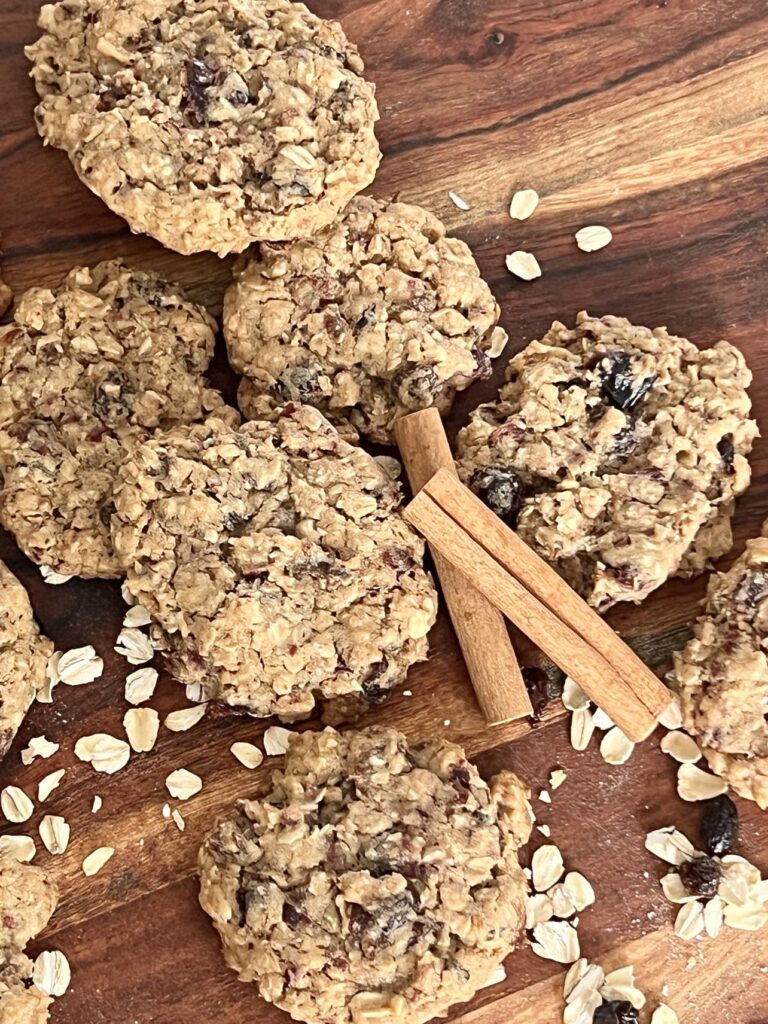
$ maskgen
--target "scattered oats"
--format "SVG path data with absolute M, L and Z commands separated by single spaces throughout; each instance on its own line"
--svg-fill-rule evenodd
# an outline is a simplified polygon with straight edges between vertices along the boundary
M 576 962 L 566 976 L 564 987 L 564 995 L 567 1003 L 571 1004 L 591 992 L 598 992 L 605 979 L 604 971 L 598 964 L 589 964 L 587 960 L 583 958 Z M 599 997 L 601 1002 L 603 997 Z
M 471 209 L 470 204 L 465 201 L 462 197 L 453 191 L 448 192 L 449 197 L 456 207 L 463 211 L 467 211 Z
M 665 898 L 670 902 L 678 904 L 682 904 L 696 901 L 696 896 L 689 893 L 684 884 L 680 876 L 677 872 L 672 872 L 662 877 L 660 882 Z
M 536 826 L 538 831 L 547 838 L 551 837 L 551 830 L 550 826 L 546 824 Z
M 95 850 L 84 859 L 82 863 L 82 869 L 84 874 L 88 877 L 96 875 L 112 857 L 115 851 L 113 847 L 100 847 Z
M 498 326 L 492 331 L 489 348 L 487 349 L 488 355 L 492 358 L 498 357 L 504 350 L 509 340 L 509 335 L 502 327 Z
M 674 1010 L 664 1004 L 660 1004 L 654 1011 L 651 1020 L 651 1024 L 679 1024 L 679 1019 Z
M 603 731 L 607 731 L 613 728 L 615 724 L 608 714 L 602 708 L 597 708 L 595 711 L 593 716 L 595 728 Z
M 249 769 L 255 769 L 263 762 L 264 756 L 261 750 L 255 745 L 248 742 L 240 741 L 232 744 L 230 751 L 239 762 L 245 767 Z
M 670 731 L 662 738 L 660 746 L 663 751 L 679 762 L 684 763 L 694 763 L 701 759 L 702 754 L 696 742 L 687 734 L 681 731 Z
M 123 723 L 131 748 L 136 752 L 147 752 L 152 750 L 156 742 L 159 729 L 159 716 L 157 710 L 150 708 L 132 708 L 125 713 Z
M 35 987 L 49 996 L 58 997 L 64 995 L 68 988 L 71 980 L 71 973 L 69 964 L 65 955 L 57 950 L 43 952 L 35 959 L 32 978 Z
M 63 854 L 67 848 L 70 836 L 70 826 L 62 816 L 45 815 L 41 821 L 39 827 L 39 833 L 42 841 L 48 852 L 54 855 Z
M 577 912 L 570 895 L 562 882 L 551 887 L 547 894 L 552 902 L 553 912 L 554 916 L 561 919 L 565 919 L 571 917 Z
M 600 988 L 600 995 L 607 1001 L 629 1002 L 636 1009 L 642 1009 L 646 1002 L 645 996 L 634 984 L 634 968 L 631 964 L 622 968 L 613 971 L 605 975 L 604 983 Z
M 539 201 L 538 193 L 534 189 L 517 190 L 512 197 L 509 213 L 511 218 L 520 221 L 528 219 L 537 208 Z
M 28 746 L 21 751 L 21 759 L 23 764 L 28 766 L 38 757 L 44 759 L 50 758 L 54 754 L 60 749 L 59 744 L 51 742 L 44 736 L 32 737 L 29 742 Z
M 84 685 L 91 682 L 103 674 L 103 659 L 97 656 L 92 644 L 67 651 L 60 656 L 56 668 L 59 682 L 71 686 Z
M 153 696 L 158 678 L 158 671 L 151 667 L 144 667 L 136 670 L 127 675 L 125 683 L 125 698 L 131 705 L 138 705 L 147 701 Z
M 600 745 L 600 754 L 605 762 L 612 765 L 620 765 L 626 763 L 632 755 L 635 745 L 618 727 L 615 726 L 604 735 Z
M 167 715 L 164 721 L 166 728 L 173 732 L 180 732 L 187 731 L 199 722 L 205 716 L 208 706 L 207 702 L 191 707 L 177 710 L 172 712 Z
M 727 792 L 727 785 L 723 779 L 718 776 L 706 772 L 692 764 L 686 763 L 679 767 L 677 781 L 677 790 L 680 797 L 689 802 L 693 802 L 711 799 Z
M 659 724 L 670 730 L 680 729 L 682 725 L 682 715 L 680 702 L 678 696 L 673 696 L 671 702 L 662 714 L 658 718 Z
M 293 734 L 290 730 L 277 726 L 272 726 L 267 728 L 264 734 L 264 750 L 267 756 L 278 756 L 286 753 Z
M 595 989 L 584 989 L 568 1003 L 563 1014 L 563 1024 L 593 1024 L 594 1014 L 598 1007 L 602 1005 L 603 999 Z
M 128 605 L 131 606 L 135 603 L 135 599 L 132 594 L 128 587 L 127 582 L 124 580 L 121 584 L 121 593 L 123 601 Z
M 725 923 L 730 927 L 741 930 L 754 931 L 762 929 L 768 922 L 768 909 L 761 909 L 752 904 L 741 907 L 726 904 L 724 911 Z
M 526 928 L 530 930 L 538 924 L 551 920 L 554 914 L 554 910 L 552 901 L 548 895 L 543 893 L 529 894 L 526 907 Z
M 134 628 L 149 625 L 152 621 L 148 610 L 140 604 L 136 604 L 129 608 L 124 617 L 123 622 L 123 626 L 127 628 Z
M 501 983 L 506 980 L 507 975 L 503 964 L 499 964 L 494 970 L 484 984 L 479 987 L 482 988 L 487 988 Z
M 53 585 L 60 585 L 65 583 L 73 578 L 72 574 L 62 574 L 56 571 L 47 565 L 40 565 L 39 569 L 44 581 L 48 584 Z
M 570 730 L 570 741 L 573 748 L 578 751 L 585 751 L 589 745 L 595 729 L 594 718 L 591 712 L 587 708 L 574 710 L 571 717 Z
M 196 682 L 195 683 L 187 684 L 185 688 L 186 699 L 192 703 L 200 703 L 206 696 L 202 683 Z
M 197 793 L 202 789 L 202 781 L 199 776 L 185 769 L 178 769 L 168 775 L 166 779 L 166 787 L 171 796 L 183 800 L 187 800 Z
M 549 780 L 550 785 L 553 790 L 557 789 L 567 780 L 567 772 L 562 769 L 555 769 L 550 773 Z
M 52 703 L 52 691 L 59 682 L 58 667 L 63 652 L 55 651 L 47 660 L 45 674 L 45 680 L 42 685 L 38 688 L 36 695 L 37 702 L 47 704 Z
M 577 986 L 582 980 L 590 967 L 586 958 L 580 958 L 572 964 L 566 973 L 564 980 L 563 996 L 567 1002 Z M 600 982 L 602 984 L 602 974 Z
M 563 884 L 567 892 L 575 907 L 576 911 L 580 912 L 595 903 L 595 893 L 591 884 L 585 876 L 579 872 L 573 871 L 567 873 L 564 879 Z
M 596 225 L 588 225 L 576 232 L 575 239 L 578 247 L 581 251 L 589 253 L 602 249 L 612 241 L 612 233 L 607 227 Z
M 561 698 L 563 704 L 566 709 L 574 712 L 589 709 L 592 703 L 589 698 L 573 679 L 566 677 Z
M 723 901 L 719 896 L 715 896 L 706 903 L 704 910 L 704 923 L 707 934 L 712 938 L 716 938 L 722 928 L 724 915 L 723 906 Z
M 184 832 L 186 827 L 185 821 L 182 815 L 179 810 L 174 808 L 171 813 L 171 817 L 180 832 Z
M 0 837 L 0 856 L 7 856 L 21 863 L 28 863 L 32 861 L 36 853 L 36 847 L 32 837 L 25 835 L 4 835 Z
M 531 281 L 541 276 L 541 268 L 535 256 L 531 253 L 523 251 L 516 251 L 506 256 L 505 263 L 509 272 L 525 281 Z
M 34 811 L 34 805 L 32 801 L 23 790 L 15 786 L 7 786 L 0 794 L 0 806 L 7 820 L 13 823 L 21 823 L 27 821 L 32 815 Z
M 694 901 L 682 906 L 676 917 L 674 929 L 676 935 L 685 940 L 692 940 L 704 930 L 704 909 L 702 903 Z
M 403 696 L 407 697 L 411 697 L 413 692 L 409 689 L 403 691 Z
M 667 863 L 678 866 L 692 859 L 695 853 L 694 847 L 685 835 L 670 825 L 669 827 L 658 829 L 647 834 L 645 844 L 646 849 Z
M 562 963 L 571 963 L 580 957 L 580 951 L 578 934 L 570 923 L 563 921 L 548 921 L 536 925 L 533 931 L 534 941 L 531 947 L 534 953 L 540 957 Z
M 130 758 L 130 745 L 125 741 L 104 733 L 98 733 L 83 737 L 76 742 L 74 750 L 76 756 L 81 760 L 91 764 L 96 771 L 108 774 L 113 774 L 124 767 Z
M 537 892 L 545 892 L 560 880 L 564 872 L 564 865 L 561 852 L 558 847 L 552 844 L 544 844 L 534 852 L 531 863 L 533 886 Z
M 139 665 L 150 661 L 154 655 L 154 650 L 147 634 L 136 628 L 123 628 L 118 636 L 114 650 L 119 654 L 127 659 L 130 664 Z
M 162 812 L 162 816 L 166 819 L 170 819 L 171 815 L 171 806 L 167 803 L 163 805 Z
M 59 785 L 65 773 L 66 769 L 61 768 L 45 776 L 39 781 L 37 792 L 38 801 L 42 802 L 47 799 L 50 795 Z
M 101 809 L 103 805 L 103 801 L 100 795 L 94 795 L 91 811 L 93 813 L 98 813 Z

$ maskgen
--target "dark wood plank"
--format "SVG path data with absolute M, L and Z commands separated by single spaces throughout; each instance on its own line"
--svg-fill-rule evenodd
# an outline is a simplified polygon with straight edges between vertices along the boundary
M 768 9 L 763 0 L 435 0 L 316 0 L 318 14 L 339 17 L 363 53 L 378 90 L 384 160 L 374 191 L 426 204 L 470 243 L 501 304 L 513 351 L 577 309 L 624 314 L 641 323 L 662 324 L 705 345 L 725 336 L 743 348 L 759 382 L 752 392 L 760 421 L 768 411 L 761 383 L 768 369 Z M 269 767 L 248 774 L 227 753 L 233 740 L 260 737 L 264 723 L 213 715 L 187 735 L 162 734 L 156 749 L 109 779 L 73 759 L 74 740 L 85 732 L 120 730 L 125 664 L 111 651 L 124 609 L 114 583 L 73 581 L 61 588 L 49 588 L 4 535 L 0 553 L 28 586 L 43 626 L 61 649 L 92 641 L 107 662 L 103 680 L 86 688 L 57 691 L 54 705 L 35 707 L 0 772 L 0 786 L 13 781 L 32 791 L 41 776 L 60 766 L 69 770 L 44 810 L 65 813 L 73 824 L 72 845 L 64 858 L 37 857 L 55 872 L 62 886 L 62 904 L 39 948 L 59 944 L 74 965 L 73 989 L 53 1007 L 56 1024 L 179 1024 L 183 1021 L 287 1020 L 224 968 L 211 926 L 196 905 L 195 854 L 201 837 L 221 810 L 262 783 Z M 700 809 L 678 801 L 672 764 L 650 740 L 621 769 L 604 766 L 594 748 L 581 756 L 570 749 L 561 709 L 551 706 L 535 732 L 520 724 L 487 730 L 476 706 L 445 615 L 432 635 L 432 657 L 409 675 L 410 698 L 399 695 L 369 719 L 397 724 L 416 737 L 441 731 L 465 744 L 486 772 L 512 766 L 539 792 L 554 765 L 565 765 L 569 777 L 551 805 L 535 804 L 567 858 L 594 882 L 599 902 L 581 916 L 584 952 L 616 966 L 634 959 L 642 985 L 655 996 L 667 980 L 683 1024 L 760 1024 L 768 998 L 764 936 L 737 933 L 692 948 L 669 936 L 672 913 L 656 885 L 663 867 L 642 848 L 647 829 L 672 822 L 694 833 Z M 185 259 L 137 236 L 79 184 L 64 154 L 42 148 L 31 118 L 34 96 L 21 46 L 35 38 L 36 0 L 4 0 L 0 14 L 0 154 L 3 169 L 0 214 L 7 278 L 16 290 L 57 281 L 71 266 L 121 254 L 177 279 L 217 313 L 233 261 L 204 255 Z M 540 1024 L 558 1019 L 561 969 L 522 950 L 507 961 L 508 980 L 451 1014 L 474 1024 Z M 684 643 L 706 581 L 672 581 L 639 608 L 616 609 L 609 619 L 658 672 L 667 670 L 672 650 Z M 753 453 L 754 484 L 739 503 L 735 522 L 736 552 L 768 513 L 768 446 L 761 440 Z M 205 789 L 183 809 L 188 826 L 183 836 L 162 815 L 165 775 L 183 764 L 202 774 Z M 742 800 L 743 853 L 768 872 L 768 818 Z M 517 247 L 536 251 L 545 275 L 529 285 L 508 276 L 503 255 Z M 615 242 L 596 255 L 578 253 L 571 236 L 588 222 L 609 224 Z M 44 733 L 63 745 L 56 758 L 22 769 L 17 754 L 31 736 Z M 532 185 L 543 197 L 533 219 L 516 225 L 505 212 L 514 188 Z M 474 404 L 493 395 L 504 372 L 500 363 L 492 379 L 460 397 L 448 426 L 454 433 Z M 78 868 L 84 854 L 103 842 L 118 850 L 101 875 L 87 881 Z M 184 703 L 182 689 L 163 675 L 155 703 L 162 715 Z M 220 346 L 213 377 L 231 399 L 236 383 Z M 452 188 L 472 204 L 463 214 L 447 198 Z M 89 813 L 96 792 L 105 799 L 102 812 Z M 523 643 L 522 656 L 529 664 L 537 654 Z

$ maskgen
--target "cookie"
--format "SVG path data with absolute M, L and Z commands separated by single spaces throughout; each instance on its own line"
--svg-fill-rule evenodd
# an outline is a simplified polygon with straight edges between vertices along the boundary
M 374 458 L 344 442 L 322 415 L 311 407 L 288 406 L 275 422 L 251 422 L 236 430 L 215 419 L 198 426 L 177 429 L 144 444 L 121 467 L 115 497 L 114 546 L 126 571 L 126 587 L 168 635 L 172 668 L 184 683 L 201 683 L 208 696 L 260 716 L 307 714 L 318 696 L 328 699 L 353 694 L 381 701 L 412 664 L 427 657 L 427 633 L 436 615 L 436 592 L 423 566 L 424 545 L 399 514 L 400 488 Z
M 201 903 L 220 935 L 226 960 L 244 982 L 255 981 L 263 998 L 309 1024 L 363 1024 L 395 1019 L 402 1024 L 420 1024 L 467 1000 L 487 982 L 523 934 L 528 885 L 518 862 L 518 850 L 529 838 L 531 818 L 526 789 L 514 774 L 502 771 L 487 786 L 459 746 L 440 740 L 409 747 L 405 736 L 390 728 L 375 727 L 356 732 L 309 732 L 292 738 L 283 770 L 274 772 L 271 791 L 256 799 L 239 801 L 234 814 L 217 825 L 200 852 Z
M 0 519 L 29 557 L 62 573 L 91 577 L 116 577 L 121 571 L 112 551 L 109 529 L 115 471 L 127 452 L 158 429 L 203 418 L 210 409 L 237 418 L 235 411 L 224 413 L 221 396 L 207 387 L 203 375 L 213 354 L 215 323 L 203 308 L 187 300 L 178 287 L 149 274 L 129 269 L 119 261 L 108 261 L 91 268 L 76 268 L 55 289 L 33 288 L 20 297 L 12 323 L 0 329 L 0 467 L 4 480 L 0 497 Z
M 674 654 L 674 674 L 681 701 L 684 728 L 697 740 L 711 767 L 741 796 L 756 801 L 761 808 L 768 809 L 768 663 L 765 652 L 768 645 L 768 521 L 763 528 L 763 536 L 748 542 L 745 551 L 726 573 L 713 574 L 710 580 L 704 612 L 694 626 L 694 637 L 683 650 Z
M 0 562 L 0 760 L 5 756 L 37 692 L 44 684 L 47 661 L 54 649 L 52 642 L 40 634 L 26 590 L 4 563 Z
M 44 1024 L 48 1019 L 48 1008 L 52 1000 L 41 991 L 31 986 L 32 963 L 23 953 L 23 947 L 45 927 L 54 911 L 58 900 L 57 887 L 44 871 L 36 867 L 21 864 L 7 856 L 0 856 L 0 1024 Z
M 44 35 L 26 50 L 40 101 L 36 111 L 37 126 L 45 141 L 67 152 L 81 180 L 137 232 L 147 233 L 181 254 L 210 250 L 222 255 L 243 250 L 255 239 L 303 238 L 329 223 L 349 200 L 373 180 L 381 155 L 373 131 L 378 115 L 373 86 L 362 78 L 363 63 L 338 23 L 317 18 L 303 4 L 282 0 L 156 0 L 63 0 L 43 7 L 39 22 Z
M 705 350 L 660 328 L 650 330 L 618 317 L 593 318 L 581 312 L 574 330 L 556 322 L 541 341 L 534 341 L 510 361 L 498 400 L 479 407 L 458 437 L 457 460 L 461 478 L 592 605 L 602 610 L 619 601 L 640 602 L 671 576 L 698 573 L 732 546 L 730 523 L 734 498 L 745 490 L 751 477 L 747 457 L 757 432 L 747 391 L 752 377 L 739 351 L 724 340 Z
M 455 392 L 490 374 L 490 355 L 498 355 L 507 337 L 496 325 L 500 310 L 466 243 L 447 236 L 444 225 L 423 207 L 360 196 L 351 202 L 340 218 L 318 235 L 286 245 L 261 245 L 259 259 L 250 263 L 225 295 L 224 328 L 231 364 L 245 377 L 239 393 L 240 406 L 248 418 L 267 418 L 286 401 L 300 401 L 318 407 L 350 441 L 361 435 L 378 442 L 392 443 L 392 423 L 405 413 L 435 405 L 444 413 L 450 408 Z

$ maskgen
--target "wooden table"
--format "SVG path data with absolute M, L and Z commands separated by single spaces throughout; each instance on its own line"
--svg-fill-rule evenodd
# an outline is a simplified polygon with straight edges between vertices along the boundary
M 339 17 L 361 49 L 378 90 L 384 160 L 375 190 L 427 205 L 470 243 L 501 304 L 513 351 L 542 333 L 554 317 L 570 321 L 578 309 L 620 313 L 646 325 L 661 323 L 706 345 L 725 335 L 745 351 L 759 382 L 752 391 L 759 415 L 768 410 L 768 397 L 759 380 L 768 369 L 768 6 L 758 0 L 315 0 L 317 13 Z M 73 987 L 52 1011 L 56 1024 L 226 1024 L 288 1020 L 224 967 L 211 926 L 196 904 L 195 855 L 201 836 L 222 809 L 260 785 L 270 768 L 248 774 L 227 752 L 234 739 L 258 740 L 263 727 L 254 720 L 211 716 L 188 734 L 162 732 L 156 749 L 110 779 L 75 761 L 71 748 L 79 734 L 120 730 L 125 662 L 111 651 L 123 611 L 117 584 L 75 581 L 57 589 L 46 585 L 5 536 L 0 553 L 27 584 L 43 627 L 61 649 L 93 641 L 106 663 L 103 680 L 79 689 L 58 688 L 53 706 L 35 706 L 0 773 L 1 785 L 14 781 L 32 791 L 39 778 L 59 765 L 69 770 L 45 811 L 66 814 L 72 825 L 72 845 L 64 857 L 37 856 L 60 880 L 63 900 L 41 947 L 61 946 L 73 963 Z M 483 727 L 445 614 L 432 633 L 432 659 L 409 674 L 410 698 L 398 696 L 369 719 L 398 724 L 415 737 L 442 732 L 466 745 L 485 771 L 512 766 L 540 793 L 555 765 L 565 766 L 569 777 L 550 805 L 534 802 L 567 860 L 593 880 L 599 900 L 580 920 L 583 951 L 608 966 L 636 963 L 639 982 L 653 1002 L 664 984 L 683 1024 L 762 1024 L 768 1013 L 768 935 L 729 931 L 714 941 L 686 945 L 671 935 L 673 913 L 657 886 L 664 867 L 642 849 L 648 829 L 674 823 L 694 835 L 701 810 L 676 798 L 673 765 L 651 738 L 624 768 L 608 768 L 593 748 L 583 755 L 571 751 L 561 708 L 551 705 L 540 726 Z M 73 265 L 122 254 L 181 281 L 216 312 L 231 266 L 213 256 L 182 258 L 146 238 L 137 238 L 78 182 L 64 154 L 43 148 L 31 120 L 34 99 L 21 46 L 35 38 L 36 0 L 3 0 L 0 16 L 0 142 L 3 160 L 1 203 L 7 277 L 15 290 L 54 283 Z M 452 1014 L 468 1024 L 547 1024 L 561 1020 L 561 968 L 524 950 L 507 960 L 508 979 Z M 623 608 L 610 617 L 655 667 L 665 671 L 671 650 L 683 643 L 705 586 L 672 581 L 639 608 Z M 758 442 L 753 457 L 754 483 L 736 511 L 738 549 L 768 511 L 768 443 Z M 162 817 L 167 772 L 185 765 L 202 775 L 205 789 L 184 807 L 186 833 Z M 743 853 L 768 872 L 768 816 L 741 800 Z M 544 277 L 527 285 L 504 270 L 504 254 L 519 248 L 536 252 Z M 587 222 L 610 225 L 614 244 L 592 256 L 577 251 L 572 234 Z M 544 198 L 533 219 L 517 225 L 506 214 L 513 190 L 534 185 Z M 63 745 L 54 759 L 22 768 L 18 751 L 40 732 Z M 475 402 L 492 396 L 504 370 L 499 363 L 493 379 L 461 396 L 450 424 L 455 430 Z M 117 847 L 113 861 L 93 880 L 82 877 L 81 857 L 101 843 Z M 181 687 L 164 677 L 154 704 L 164 713 L 184 704 Z M 232 396 L 234 380 L 220 357 L 215 378 Z M 454 189 L 472 205 L 468 213 L 453 207 L 447 192 Z M 89 812 L 97 792 L 105 802 L 97 816 Z

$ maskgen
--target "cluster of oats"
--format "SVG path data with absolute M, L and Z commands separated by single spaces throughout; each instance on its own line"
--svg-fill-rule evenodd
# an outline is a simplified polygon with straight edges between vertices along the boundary
M 539 847 L 533 854 L 530 873 L 534 892 L 529 896 L 527 908 L 526 927 L 533 932 L 532 950 L 540 957 L 562 963 L 572 963 L 580 957 L 580 946 L 576 927 L 578 920 L 577 915 L 595 902 L 595 894 L 591 885 L 584 875 L 575 871 L 566 872 L 561 851 L 553 843 Z
M 618 765 L 626 763 L 632 755 L 635 745 L 601 708 L 593 708 L 591 700 L 572 679 L 566 678 L 562 695 L 562 701 L 565 708 L 571 712 L 570 735 L 571 744 L 576 751 L 585 751 L 589 745 L 596 729 L 604 732 L 600 745 L 600 754 L 605 762 L 612 765 Z
M 724 924 L 735 929 L 756 931 L 768 924 L 768 879 L 763 879 L 759 870 L 743 857 L 731 854 L 710 857 L 696 849 L 684 833 L 671 826 L 653 831 L 647 835 L 645 846 L 654 855 L 676 868 L 661 879 L 662 890 L 669 901 L 680 906 L 674 926 L 675 934 L 682 939 L 691 940 L 705 935 L 715 938 Z
M 566 974 L 564 985 L 565 1008 L 563 1015 L 563 1024 L 592 1024 L 595 1012 L 606 1003 L 627 1003 L 636 1010 L 641 1010 L 647 1003 L 646 995 L 635 985 L 634 967 L 629 965 L 607 973 L 598 965 L 581 958 L 574 963 Z M 678 1017 L 672 1009 L 661 1003 L 653 1012 L 650 1024 L 678 1024 Z
M 704 756 L 693 738 L 681 729 L 682 723 L 679 701 L 676 697 L 670 707 L 660 719 L 660 724 L 669 730 L 661 741 L 660 748 L 679 764 L 677 779 L 677 791 L 682 800 L 689 802 L 705 801 L 724 794 L 727 790 L 727 785 L 723 779 L 698 767 L 697 763 Z

